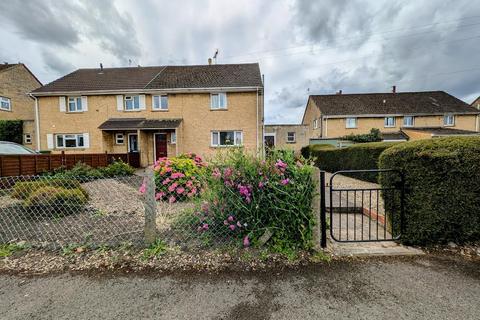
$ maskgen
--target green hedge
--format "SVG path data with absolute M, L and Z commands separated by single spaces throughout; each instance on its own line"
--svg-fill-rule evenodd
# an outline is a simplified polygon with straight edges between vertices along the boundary
M 308 158 L 312 156 L 314 156 L 313 153 L 320 150 L 331 149 L 335 149 L 336 147 L 330 144 L 316 144 L 312 145 L 308 145 L 301 148 L 301 153 L 304 158 Z
M 330 172 L 335 172 L 341 170 L 353 170 L 376 169 L 378 168 L 378 160 L 381 153 L 385 150 L 396 144 L 391 142 L 375 142 L 373 143 L 366 143 L 358 144 L 345 148 L 328 149 L 312 151 L 311 156 L 315 157 L 316 165 L 322 170 Z M 367 181 L 377 182 L 377 173 L 359 173 L 345 174 L 359 179 Z
M 14 142 L 20 144 L 22 144 L 23 140 L 23 121 L 21 120 L 0 120 L 0 141 L 7 141 Z
M 442 138 L 418 141 L 401 144 L 388 149 L 380 157 L 380 168 L 398 168 L 404 171 L 405 177 L 405 227 L 402 238 L 405 243 L 412 244 L 422 244 L 445 243 L 451 241 L 458 243 L 480 240 L 480 137 L 459 137 L 457 138 Z M 390 187 L 397 181 L 390 175 L 380 175 L 380 181 L 383 186 Z M 391 199 L 386 199 L 385 207 L 390 209 Z M 399 209 L 395 214 L 399 215 Z

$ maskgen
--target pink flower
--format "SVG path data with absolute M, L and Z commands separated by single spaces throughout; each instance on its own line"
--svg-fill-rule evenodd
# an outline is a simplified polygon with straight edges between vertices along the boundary
M 224 177 L 226 178 L 230 177 L 233 173 L 233 169 L 229 168 L 226 168 L 224 171 Z
M 178 187 L 176 190 L 177 194 L 181 195 L 182 194 L 184 193 L 185 189 L 182 187 Z
M 281 171 L 282 172 L 284 172 L 287 167 L 287 164 L 281 160 L 280 159 L 275 163 L 275 167 Z
M 234 217 L 230 215 L 227 219 L 229 222 L 233 222 L 234 221 Z
M 204 230 L 208 230 L 209 229 L 209 225 L 206 223 L 205 222 L 202 226 L 203 231 Z
M 261 189 L 264 187 L 264 183 L 261 181 L 258 183 L 258 187 Z
M 212 173 L 212 176 L 217 179 L 219 179 L 221 177 L 221 173 L 219 169 L 217 168 L 215 168 Z
M 286 185 L 291 181 L 287 178 L 282 180 L 279 182 L 283 185 Z
M 176 198 L 173 196 L 172 195 L 169 199 L 169 203 L 171 204 L 175 202 L 176 202 Z
M 236 226 L 232 224 L 233 225 L 229 225 L 229 229 L 232 231 L 234 231 L 236 227 Z
M 226 220 L 224 220 L 223 224 L 224 222 L 224 225 L 229 225 L 229 222 Z
M 190 180 L 189 179 L 186 183 L 186 185 L 190 190 L 192 188 L 193 184 L 194 183 Z
M 144 194 L 146 191 L 146 181 L 144 180 L 138 191 L 140 192 L 138 193 Z
M 168 178 L 167 178 L 161 183 L 164 185 L 168 184 L 171 180 Z
M 155 199 L 158 200 L 162 199 L 165 195 L 165 193 L 163 192 L 160 192 L 156 193 Z
M 237 224 L 236 224 L 238 228 L 241 228 L 242 226 L 240 222 L 238 221 L 237 220 Z
M 243 243 L 244 247 L 248 247 L 250 246 L 250 242 L 248 236 L 248 235 L 243 239 Z
M 171 176 L 172 179 L 182 178 L 186 176 L 184 174 L 180 172 L 175 172 L 177 173 L 173 173 Z

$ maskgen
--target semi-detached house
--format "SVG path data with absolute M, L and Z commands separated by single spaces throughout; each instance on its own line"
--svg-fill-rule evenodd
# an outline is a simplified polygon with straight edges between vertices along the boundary
M 263 148 L 263 85 L 259 65 L 254 64 L 239 64 L 113 68 L 79 69 L 32 92 L 36 100 L 38 135 L 38 149 L 54 152 L 93 153 L 103 152 L 114 153 L 139 153 L 142 167 L 151 164 L 158 158 L 188 152 L 207 155 L 225 147 L 242 146 L 249 151 L 260 152 Z

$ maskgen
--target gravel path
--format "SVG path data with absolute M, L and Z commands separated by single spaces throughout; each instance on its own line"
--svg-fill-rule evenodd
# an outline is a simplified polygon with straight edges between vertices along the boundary
M 0 312 L 2 319 L 209 319 L 431 319 L 478 319 L 480 312 L 480 267 L 478 263 L 443 257 L 425 256 L 411 259 L 380 259 L 340 261 L 292 270 L 257 273 L 228 272 L 217 274 L 194 273 L 190 274 L 163 276 L 156 274 L 113 276 L 93 276 L 62 274 L 43 277 L 23 277 L 8 275 L 0 275 Z

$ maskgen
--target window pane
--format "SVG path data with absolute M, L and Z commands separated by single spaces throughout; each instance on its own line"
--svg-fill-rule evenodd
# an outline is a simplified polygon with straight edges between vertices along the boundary
M 211 102 L 211 107 L 214 108 L 218 108 L 219 106 L 219 99 L 218 94 L 212 94 L 211 97 L 212 101 Z
M 346 127 L 349 128 L 355 128 L 356 126 L 356 118 L 347 118 L 346 123 Z
M 220 132 L 220 145 L 233 145 L 234 143 L 234 132 L 232 131 L 226 131 L 224 132 Z
M 77 146 L 82 147 L 84 146 L 84 139 L 83 135 L 79 135 L 77 138 L 78 144 L 77 142 Z
M 139 96 L 135 96 L 133 97 L 134 101 L 134 109 L 139 109 Z
M 133 102 L 131 98 L 132 97 L 126 97 L 125 100 L 125 109 L 128 110 L 132 110 L 133 108 Z
M 161 109 L 164 110 L 168 109 L 168 96 L 164 95 L 165 96 L 161 96 Z
M 176 134 L 177 133 L 173 132 L 171 134 L 171 142 L 172 144 L 176 143 Z
M 59 135 L 57 135 L 57 145 L 58 147 L 62 147 L 64 146 L 63 141 L 63 136 Z
M 236 132 L 235 133 L 235 145 L 241 145 L 243 144 L 242 137 L 243 137 L 242 132 L 238 131 Z
M 160 105 L 159 98 L 159 96 L 153 96 L 153 108 L 155 109 L 159 109 Z
M 76 139 L 65 139 L 65 147 L 70 148 L 72 148 L 76 147 Z
M 219 107 L 222 108 L 226 108 L 226 94 L 224 93 L 222 93 L 218 95 L 219 99 Z
M 217 145 L 219 144 L 218 133 L 219 132 L 213 132 L 212 135 L 212 145 Z
M 77 111 L 81 111 L 82 109 L 82 104 L 81 97 L 79 97 L 76 99 L 77 105 Z

